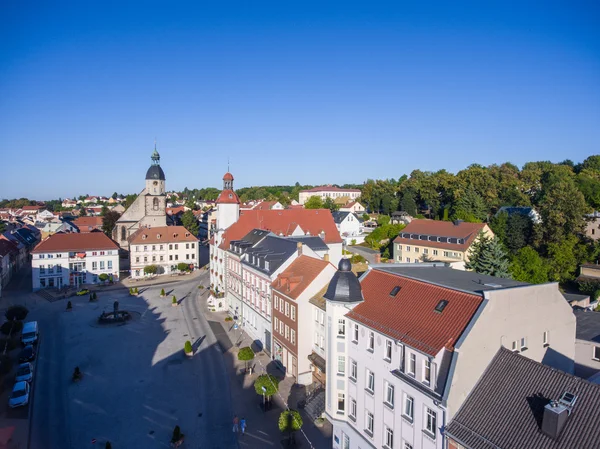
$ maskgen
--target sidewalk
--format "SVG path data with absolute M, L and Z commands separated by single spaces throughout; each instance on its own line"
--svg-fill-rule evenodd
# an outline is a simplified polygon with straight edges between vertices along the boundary
M 286 408 L 286 404 L 291 408 L 300 411 L 303 419 L 302 431 L 296 432 L 297 448 L 308 449 L 320 449 L 331 448 L 332 429 L 327 420 L 321 428 L 317 427 L 303 411 L 297 408 L 298 398 L 302 395 L 300 386 L 294 386 L 294 379 L 286 376 L 264 352 L 256 353 L 255 358 L 252 362 L 254 369 L 252 375 L 243 375 L 244 362 L 237 361 L 237 352 L 240 347 L 250 346 L 253 340 L 241 329 L 233 330 L 233 322 L 224 322 L 227 312 L 208 312 L 205 301 L 207 297 L 203 295 L 202 299 L 206 317 L 222 349 L 227 371 L 230 378 L 231 392 L 234 413 L 241 419 L 246 418 L 247 428 L 245 436 L 239 435 L 238 440 L 240 449 L 248 449 L 281 448 L 280 441 L 287 437 L 278 430 L 278 419 L 281 412 Z M 265 413 L 261 407 L 262 397 L 256 394 L 253 384 L 256 378 L 263 373 L 269 373 L 280 379 L 278 394 L 273 397 L 273 407 Z

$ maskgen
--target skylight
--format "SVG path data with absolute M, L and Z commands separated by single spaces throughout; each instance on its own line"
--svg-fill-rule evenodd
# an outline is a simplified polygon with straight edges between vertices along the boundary
M 436 307 L 435 306 L 435 311 L 439 313 L 442 313 L 446 306 L 447 306 L 448 302 L 447 300 L 440 300 Z
M 391 297 L 395 297 L 397 295 L 401 288 L 400 286 L 396 286 L 391 290 L 390 295 Z

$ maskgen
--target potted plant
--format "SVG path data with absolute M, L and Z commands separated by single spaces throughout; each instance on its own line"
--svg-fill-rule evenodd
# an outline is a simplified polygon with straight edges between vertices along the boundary
M 177 447 L 181 445 L 184 440 L 184 435 L 181 431 L 179 426 L 177 424 L 173 430 L 173 434 L 171 439 L 171 443 L 173 447 Z
M 164 288 L 162 290 L 161 288 L 160 297 L 163 298 L 167 295 L 166 294 Z
M 184 345 L 184 351 L 186 355 L 186 356 L 190 357 L 193 356 L 193 350 L 191 342 L 188 340 L 187 340 Z
M 68 301 L 66 308 L 67 311 L 71 311 L 72 309 L 72 305 L 71 301 Z
M 178 305 L 176 297 L 173 294 L 172 301 L 172 307 L 176 307 Z

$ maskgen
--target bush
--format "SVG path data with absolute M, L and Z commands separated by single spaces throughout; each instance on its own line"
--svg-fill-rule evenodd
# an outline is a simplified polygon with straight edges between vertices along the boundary
M 23 327 L 23 322 L 21 321 L 7 321 L 0 326 L 0 332 L 5 335 L 13 335 L 21 331 Z
M 166 295 L 164 288 L 162 290 L 161 288 L 160 296 L 163 297 Z
M 175 296 L 173 294 L 172 300 L 172 304 L 177 304 L 177 300 Z
M 592 300 L 595 301 L 599 299 L 600 297 L 600 289 L 597 289 L 592 295 Z
M 101 273 L 98 277 L 100 281 L 104 282 L 108 281 L 109 277 L 108 274 L 104 273 Z
M 69 310 L 73 309 L 72 308 L 72 304 L 71 301 L 68 301 L 66 309 Z
M 131 286 L 129 289 L 129 294 L 132 295 L 134 294 L 134 290 Z
M 278 392 L 278 388 L 279 380 L 275 376 L 268 374 L 263 374 L 257 378 L 254 384 L 255 390 L 257 394 L 262 395 L 264 394 L 267 398 L 269 398 Z M 263 387 L 264 387 L 266 391 L 263 391 Z
M 149 265 L 144 267 L 144 274 L 148 275 L 149 274 L 154 275 L 152 274 L 157 274 L 158 270 L 158 266 L 154 265 Z
M 351 263 L 354 264 L 360 263 L 364 263 L 366 260 L 363 256 L 358 254 L 354 254 L 351 259 Z
M 5 375 L 9 373 L 11 371 L 12 367 L 12 362 L 11 358 L 7 355 L 2 354 L 1 356 L 0 354 L 0 374 Z
M 177 264 L 177 270 L 180 271 L 185 272 L 190 271 L 190 269 L 189 264 L 188 264 L 184 262 L 181 262 Z
M 184 435 L 184 434 L 181 433 L 180 426 L 176 425 L 173 431 L 172 440 L 171 438 L 171 443 L 175 443 L 183 439 Z
M 229 316 L 228 316 L 223 319 L 227 322 L 229 322 L 233 321 L 233 318 Z
M 352 239 L 350 243 L 351 246 L 353 246 L 357 244 L 357 240 L 356 239 Z
M 26 307 L 18 305 L 16 305 L 8 308 L 5 314 L 6 319 L 10 321 L 17 320 L 21 321 L 25 319 L 29 311 Z
M 185 353 L 189 353 L 193 352 L 193 348 L 191 342 L 188 340 L 187 340 L 184 345 L 184 349 Z
M 294 432 L 300 430 L 303 424 L 302 418 L 299 412 L 295 410 L 284 410 L 280 415 L 278 422 L 278 427 L 281 432 Z

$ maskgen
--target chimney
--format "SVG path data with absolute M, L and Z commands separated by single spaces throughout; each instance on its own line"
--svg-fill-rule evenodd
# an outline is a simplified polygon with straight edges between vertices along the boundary
M 374 263 L 377 264 L 381 263 L 381 255 L 382 254 L 378 253 L 374 255 Z
M 550 437 L 556 440 L 559 436 L 565 425 L 569 414 L 569 410 L 566 406 L 554 401 L 552 401 L 545 406 L 542 421 L 542 431 Z
M 303 246 L 302 242 L 297 242 L 297 250 L 298 256 L 302 255 L 302 246 Z
M 329 260 L 329 255 L 328 253 L 324 255 L 323 260 L 327 262 L 329 262 L 330 258 Z
M 456 226 L 459 226 L 462 222 L 463 224 L 463 220 L 458 219 L 456 220 L 452 223 Z

